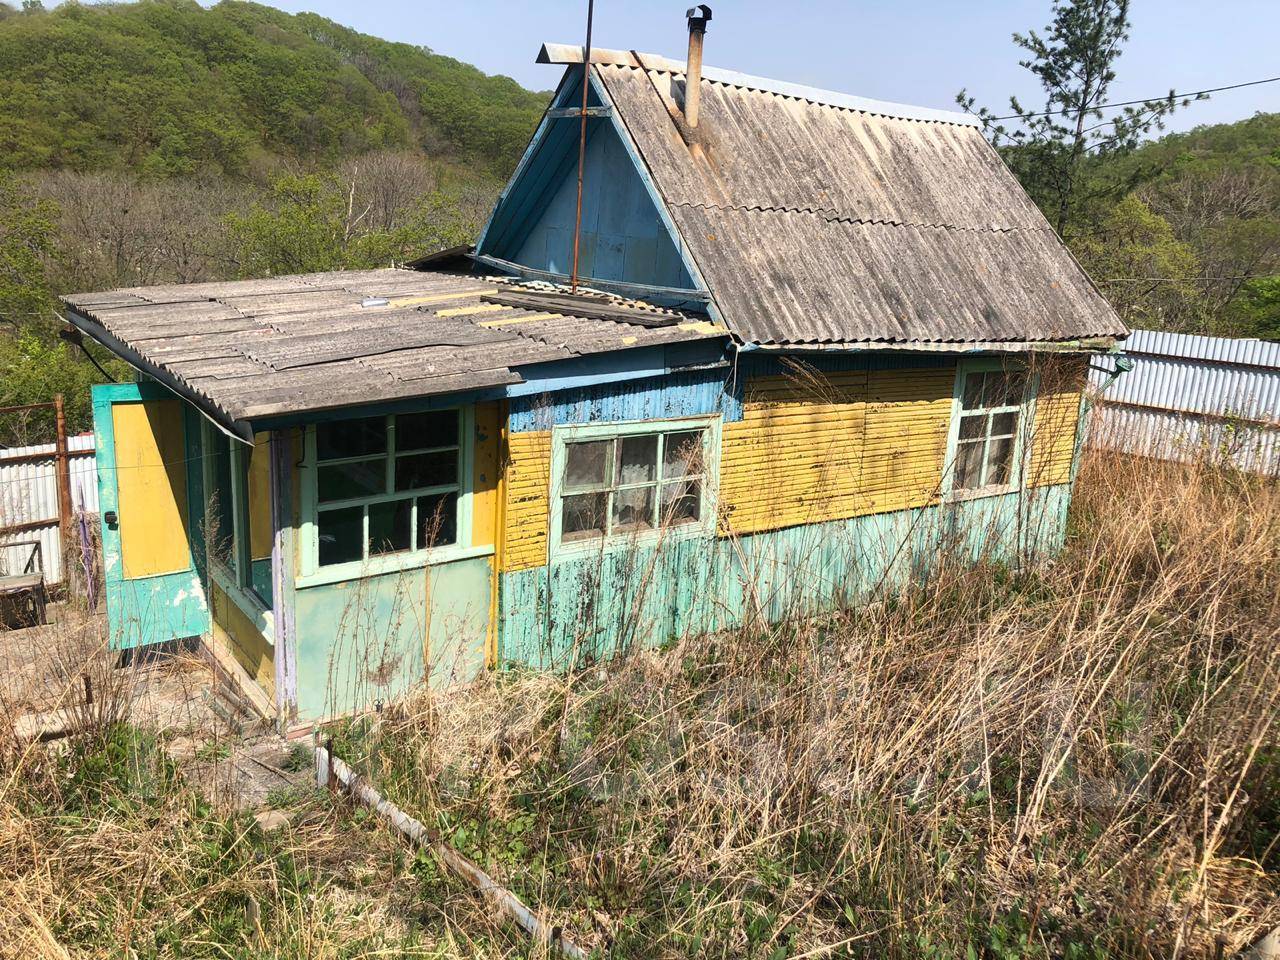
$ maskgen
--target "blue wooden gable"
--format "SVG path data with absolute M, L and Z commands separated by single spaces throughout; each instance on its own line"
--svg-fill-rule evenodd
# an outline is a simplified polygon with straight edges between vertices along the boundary
M 693 277 L 691 261 L 629 140 L 607 102 L 605 92 L 593 79 L 588 92 L 588 106 L 601 109 L 603 116 L 589 116 L 583 196 L 579 268 L 579 277 L 692 291 L 706 291 Z M 580 118 L 554 115 L 556 110 L 581 106 L 581 69 L 568 68 L 549 108 L 477 244 L 477 253 L 535 270 L 568 277 L 572 269 Z

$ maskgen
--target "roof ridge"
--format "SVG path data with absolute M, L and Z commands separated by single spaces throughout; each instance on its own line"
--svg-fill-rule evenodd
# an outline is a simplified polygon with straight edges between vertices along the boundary
M 883 225 L 964 232 L 1005 233 L 1016 232 L 1024 228 L 991 224 L 986 226 L 969 226 L 956 224 L 901 220 L 888 217 L 861 217 L 849 214 L 843 214 L 838 209 L 819 207 L 797 207 L 762 205 L 733 205 L 677 203 L 672 206 L 696 209 L 769 213 L 787 213 L 821 215 L 826 222 L 868 225 Z
M 701 73 L 704 81 L 770 93 L 819 105 L 902 120 L 941 123 L 981 128 L 983 122 L 973 115 L 961 112 L 883 101 L 805 85 L 742 73 L 704 65 Z M 591 50 L 591 62 L 599 66 L 613 66 L 684 75 L 687 64 L 660 55 L 598 48 Z M 563 64 L 583 63 L 584 52 L 580 45 L 544 43 L 536 59 L 538 63 Z

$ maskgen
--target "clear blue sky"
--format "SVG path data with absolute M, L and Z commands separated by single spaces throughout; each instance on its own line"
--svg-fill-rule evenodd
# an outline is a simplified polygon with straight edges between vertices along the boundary
M 1004 107 L 1009 93 L 1018 93 L 1029 103 L 1038 101 L 1034 79 L 1017 65 L 1018 51 L 1009 39 L 1012 32 L 1042 27 L 1049 19 L 1050 0 L 861 0 L 718 0 L 705 44 L 707 64 L 874 98 L 945 108 L 952 106 L 955 93 L 965 86 L 983 103 Z M 366 33 L 423 46 L 513 78 L 530 89 L 550 89 L 559 77 L 559 68 L 533 64 L 540 41 L 582 43 L 586 0 L 531 2 L 515 0 L 360 0 L 266 0 L 288 11 L 311 10 Z M 1275 0 L 1133 0 L 1133 38 L 1120 61 L 1113 99 L 1126 101 L 1178 89 L 1193 90 L 1280 75 L 1280 3 Z M 597 46 L 641 50 L 683 59 L 687 40 L 683 14 L 690 0 L 652 2 L 597 0 L 595 42 Z M 1177 114 L 1168 127 L 1172 130 L 1244 118 L 1258 111 L 1280 111 L 1280 83 L 1225 93 Z

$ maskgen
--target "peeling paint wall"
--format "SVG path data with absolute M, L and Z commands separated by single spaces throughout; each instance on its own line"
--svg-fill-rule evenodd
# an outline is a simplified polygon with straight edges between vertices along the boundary
M 737 367 L 575 390 L 513 403 L 509 424 L 505 539 L 502 554 L 499 661 L 544 666 L 562 665 L 569 657 L 605 657 L 635 644 L 661 643 L 682 636 L 813 613 L 858 601 L 920 574 L 941 549 L 974 557 L 1057 550 L 1064 534 L 1080 396 L 1078 374 L 1046 382 L 1046 396 L 1035 406 L 1025 491 L 952 503 L 940 502 L 957 369 L 954 357 L 861 356 L 812 358 L 801 366 L 775 357 L 744 356 Z M 560 425 L 709 415 L 723 417 L 716 536 L 611 546 L 589 555 L 548 561 L 552 428 Z

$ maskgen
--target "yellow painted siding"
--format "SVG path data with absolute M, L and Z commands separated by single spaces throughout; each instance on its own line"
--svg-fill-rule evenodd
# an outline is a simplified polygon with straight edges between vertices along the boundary
M 494 544 L 497 529 L 498 493 L 500 466 L 500 406 L 497 401 L 475 404 L 475 441 L 473 465 L 472 524 L 472 545 L 485 546 Z
M 169 399 L 112 405 L 123 572 L 126 578 L 147 577 L 189 569 L 191 561 L 187 527 L 187 501 L 184 416 L 181 400 Z
M 247 482 L 249 533 L 251 560 L 271 559 L 273 539 L 270 496 L 270 433 L 261 432 L 254 435 L 254 446 L 250 454 Z
M 1040 386 L 1036 401 L 1031 441 L 1031 452 L 1027 462 L 1026 486 L 1043 486 L 1069 482 L 1078 426 L 1080 401 L 1085 373 L 1085 361 L 1074 359 L 1049 365 L 1040 372 Z
M 928 504 L 936 497 L 941 478 L 952 399 L 955 370 L 951 367 L 932 369 L 804 374 L 756 378 L 747 384 L 743 421 L 724 425 L 720 478 L 721 532 L 750 533 Z
M 215 636 L 226 647 L 245 670 L 268 695 L 274 699 L 274 674 L 273 648 L 260 633 L 255 625 L 225 593 L 220 587 L 212 583 L 210 593 L 212 604 L 212 619 Z
M 508 438 L 508 452 L 505 481 L 505 541 L 502 551 L 502 570 L 509 571 L 544 565 L 547 561 L 551 447 L 550 431 L 511 433 Z

